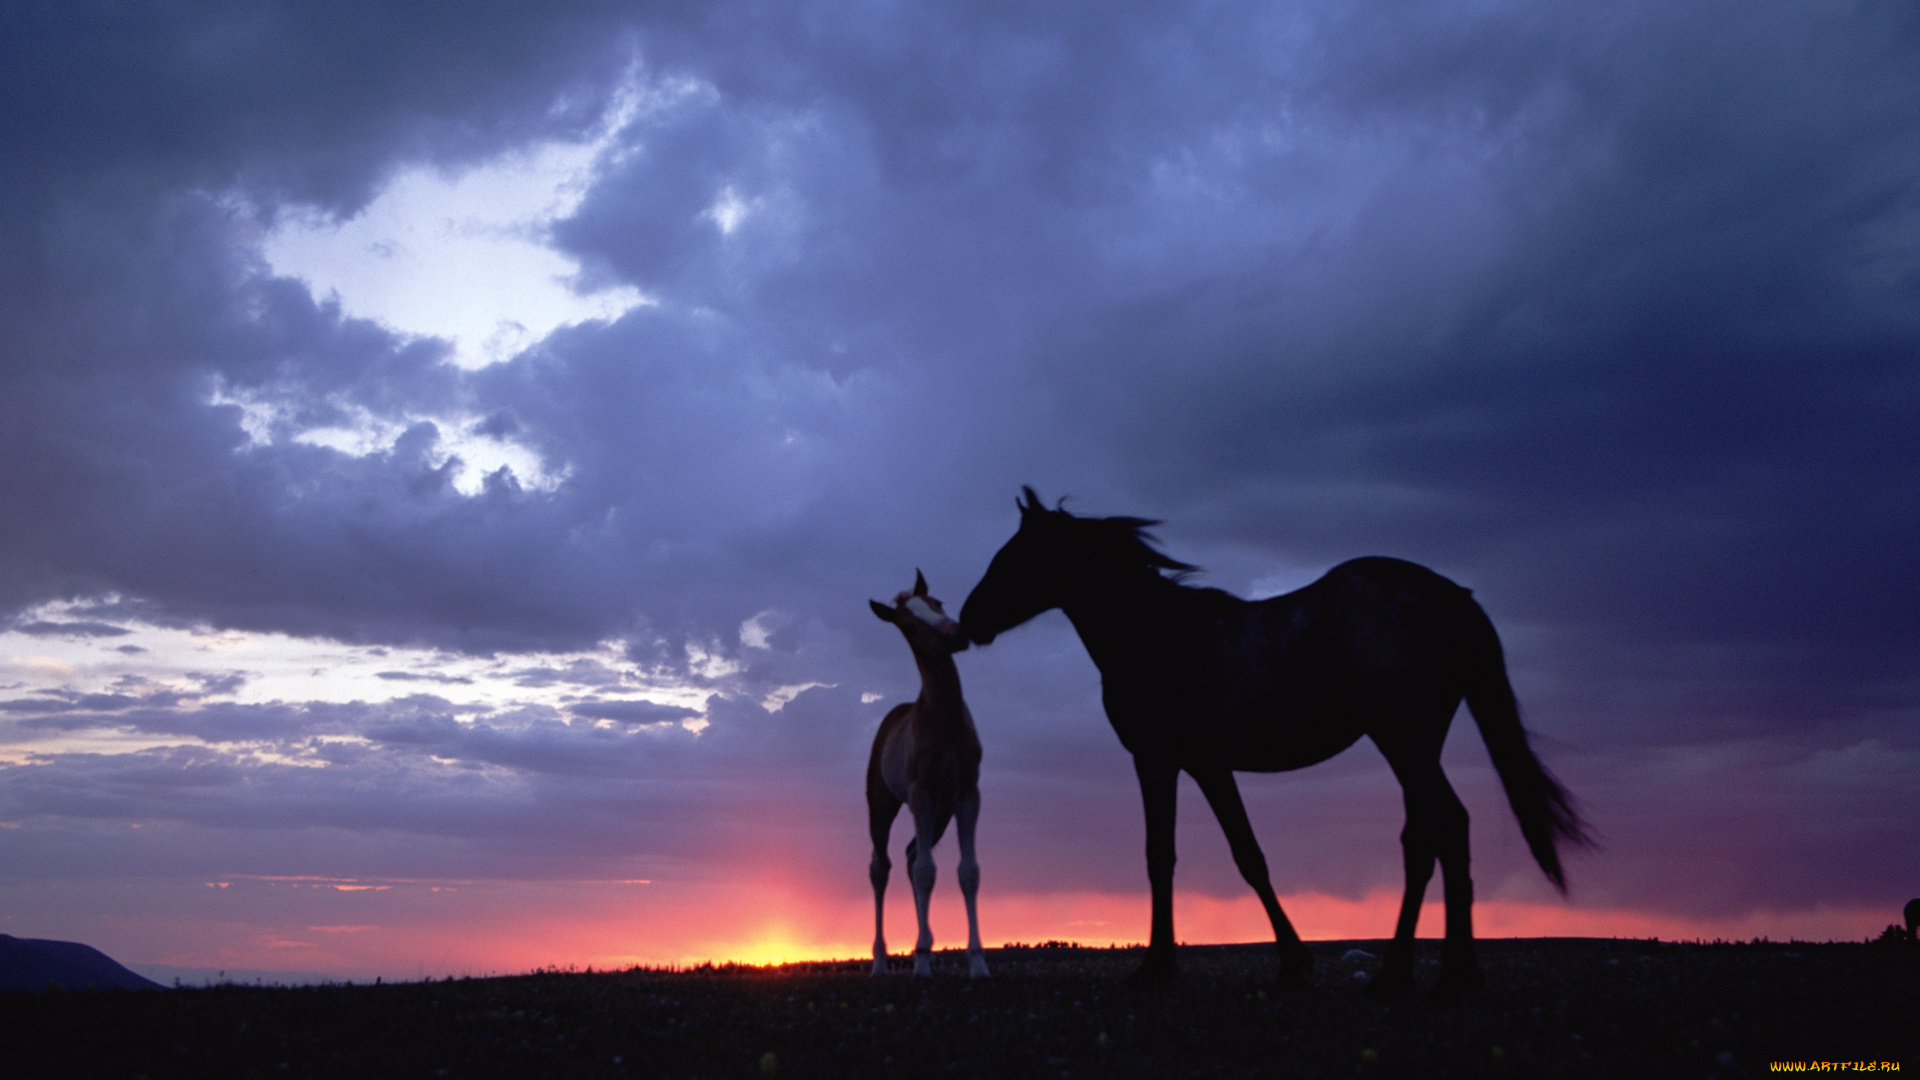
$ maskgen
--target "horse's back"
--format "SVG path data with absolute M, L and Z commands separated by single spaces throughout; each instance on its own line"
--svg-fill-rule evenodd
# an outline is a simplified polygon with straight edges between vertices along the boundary
M 1370 556 L 1342 562 L 1306 588 L 1275 600 L 1295 600 L 1288 610 L 1299 637 L 1324 639 L 1323 644 L 1351 650 L 1386 641 L 1421 641 L 1454 632 L 1472 601 L 1470 591 L 1418 563 L 1382 556 Z
M 1440 692 L 1433 685 L 1458 683 L 1460 655 L 1478 611 L 1469 591 L 1426 567 L 1400 559 L 1372 556 L 1346 561 L 1294 595 L 1299 601 L 1288 611 L 1292 632 L 1287 647 L 1299 656 L 1288 675 L 1324 686 L 1326 691 L 1359 703 L 1413 694 L 1423 698 Z
M 1418 563 L 1386 556 L 1365 556 L 1339 563 L 1308 588 L 1324 585 L 1331 591 L 1343 596 L 1353 596 L 1356 589 L 1364 590 L 1363 595 L 1417 597 L 1455 602 L 1471 594 L 1468 590 L 1440 574 Z
M 1216 596 L 1194 597 L 1208 630 L 1196 636 L 1196 663 L 1185 699 L 1203 702 L 1219 723 L 1211 731 L 1224 744 L 1214 752 L 1234 759 L 1236 770 L 1285 771 L 1318 763 L 1346 749 L 1383 720 L 1446 698 L 1458 702 L 1453 657 L 1462 608 L 1472 602 L 1468 591 L 1425 567 L 1404 560 L 1374 556 L 1343 562 L 1300 590 L 1259 601 L 1224 603 Z

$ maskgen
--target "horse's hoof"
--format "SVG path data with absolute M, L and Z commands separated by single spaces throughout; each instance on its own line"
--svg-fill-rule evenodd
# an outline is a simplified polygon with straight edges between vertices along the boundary
M 881 977 L 889 974 L 889 970 L 886 960 L 875 959 L 870 974 L 873 977 Z
M 1278 988 L 1284 992 L 1305 991 L 1311 984 L 1311 977 L 1315 964 L 1315 959 L 1311 951 L 1302 945 L 1291 950 L 1282 952 L 1279 963 Z

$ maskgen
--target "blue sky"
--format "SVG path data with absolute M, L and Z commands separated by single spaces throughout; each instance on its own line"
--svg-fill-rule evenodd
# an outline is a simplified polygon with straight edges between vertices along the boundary
M 0 930 L 84 940 L 149 963 L 359 970 L 602 956 L 667 957 L 674 916 L 449 959 L 399 931 L 350 956 L 298 928 L 403 926 L 383 904 L 419 880 L 565 896 L 567 882 L 648 882 L 653 895 L 778 879 L 803 910 L 858 913 L 865 891 L 860 772 L 879 715 L 916 689 L 902 642 L 865 609 L 925 574 L 953 607 L 1012 529 L 1020 484 L 1087 514 L 1142 514 L 1206 585 L 1269 595 L 1361 553 L 1413 558 L 1474 589 L 1502 631 L 1528 723 L 1606 842 L 1571 867 L 1571 908 L 1686 929 L 1854 935 L 1919 891 L 1920 602 L 1920 18 L 1908 4 L 1126 4 L 265 4 L 15 4 L 0 22 L 0 725 Z M 960 660 L 987 751 L 982 930 L 994 939 L 993 893 L 1031 898 L 1021 933 L 1046 937 L 1045 897 L 1143 894 L 1134 780 L 1099 710 L 1097 676 L 1057 614 Z M 1397 888 L 1397 792 L 1365 745 L 1325 767 L 1254 784 L 1255 820 L 1282 892 L 1353 900 Z M 1550 904 L 1465 725 L 1447 758 L 1472 812 L 1482 899 Z M 1244 893 L 1197 799 L 1182 821 L 1182 890 L 1224 900 Z M 388 883 L 338 919 L 231 883 Z M 759 917 L 741 900 L 738 931 L 717 929 L 698 948 L 735 949 Z M 842 939 L 798 925 L 780 932 L 817 951 Z

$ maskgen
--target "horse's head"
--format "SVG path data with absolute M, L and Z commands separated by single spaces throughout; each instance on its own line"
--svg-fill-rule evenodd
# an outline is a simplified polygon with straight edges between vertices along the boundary
M 1021 514 L 1020 528 L 993 558 L 986 573 L 963 604 L 961 625 L 974 643 L 989 644 L 999 634 L 1061 604 L 1063 569 L 1060 565 L 1064 527 L 1074 518 L 1063 510 L 1045 508 L 1031 487 L 1022 487 L 1024 497 L 1016 502 Z
M 1097 587 L 1097 582 L 1120 580 L 1113 575 L 1179 573 L 1197 569 L 1157 551 L 1144 530 L 1158 522 L 1134 517 L 1080 518 L 1062 509 L 1047 509 L 1030 487 L 1022 487 L 1023 498 L 1017 502 L 1021 515 L 1020 528 L 993 558 L 985 575 L 962 606 L 961 624 L 970 640 L 985 646 L 999 634 L 1053 608 L 1067 605 L 1082 587 Z
M 916 580 L 912 590 L 898 593 L 892 607 L 870 600 L 870 605 L 877 617 L 898 627 L 916 652 L 924 650 L 936 654 L 951 654 L 968 648 L 968 640 L 957 623 L 945 614 L 941 602 L 929 595 L 924 576 L 916 569 Z

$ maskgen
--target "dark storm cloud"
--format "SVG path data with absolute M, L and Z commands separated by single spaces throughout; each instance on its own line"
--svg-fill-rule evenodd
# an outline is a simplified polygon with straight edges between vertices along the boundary
M 545 666 L 513 668 L 508 676 L 516 686 L 532 688 L 560 685 L 579 687 L 583 689 L 602 689 L 620 684 L 627 677 L 624 673 L 599 660 L 576 659 L 560 667 Z
M 137 196 L 158 187 L 223 187 L 241 177 L 338 209 L 365 201 L 397 152 L 423 152 L 448 162 L 563 124 L 591 119 L 591 95 L 604 71 L 579 67 L 595 38 L 604 41 L 606 4 L 577 3 L 519 12 L 513 4 L 210 3 L 181 8 L 143 2 L 106 8 L 28 0 L 9 6 L 0 52 L 0 121 L 10 150 L 0 180 L 26 200 L 8 211 L 38 214 L 76 191 L 100 185 L 99 198 Z M 574 109 L 552 109 L 558 89 L 579 93 Z
M 569 705 L 567 710 L 577 716 L 592 720 L 612 720 L 624 723 L 647 724 L 676 721 L 699 715 L 697 710 L 645 700 L 596 700 Z
M 56 690 L 39 691 L 42 696 L 0 702 L 0 711 L 33 715 L 57 716 L 69 713 L 76 719 L 51 721 L 56 724 L 86 723 L 86 718 L 99 713 L 142 707 L 171 709 L 183 703 L 195 700 L 196 696 L 155 687 L 135 693 L 80 693 Z
M 877 711 L 915 691 L 905 646 L 860 603 L 906 586 L 918 565 L 952 607 L 1014 525 L 1011 499 L 1024 481 L 1084 512 L 1163 516 L 1168 547 L 1235 591 L 1371 551 L 1420 559 L 1474 588 L 1503 630 L 1531 720 L 1558 739 L 1560 772 L 1642 836 L 1641 801 L 1716 822 L 1719 811 L 1660 793 L 1710 789 L 1808 827 L 1767 858 L 1804 858 L 1868 808 L 1835 795 L 1849 767 L 1906 816 L 1877 825 L 1844 898 L 1900 887 L 1887 851 L 1911 849 L 1920 581 L 1909 551 L 1920 522 L 1920 16 L 1903 3 L 1566 9 L 1433 2 L 1376 6 L 1127 4 L 1123 10 L 976 5 L 614 7 L 258 4 L 75 15 L 67 4 L 14 6 L 0 53 L 0 610 L 97 598 L 29 625 L 70 637 L 146 622 L 228 627 L 482 653 L 620 646 L 642 668 L 712 691 L 707 732 L 603 730 L 685 714 L 622 697 L 624 676 L 597 662 L 510 668 L 512 680 L 595 695 L 561 713 L 463 714 L 425 698 L 390 707 L 155 702 L 150 691 L 20 696 L 0 707 L 29 721 L 307 747 L 327 768 L 281 766 L 258 788 L 237 751 L 142 751 L 145 773 L 111 755 L 8 768 L 9 792 L 61 775 L 62 806 L 161 815 L 141 776 L 202 777 L 236 821 L 264 790 L 288 793 L 274 820 L 475 822 L 532 835 L 475 806 L 584 778 L 577 800 L 692 754 L 689 785 L 644 803 L 649 820 L 681 822 L 699 790 L 785 763 L 808 778 L 860 759 Z M 507 364 L 463 374 L 438 341 L 405 339 L 265 271 L 258 231 L 289 211 L 351 213 L 408 164 L 455 166 L 592 127 L 627 69 L 649 96 L 554 242 L 580 259 L 588 282 L 634 284 L 661 303 L 562 331 Z M 1134 812 L 1086 660 L 1056 620 L 962 659 L 993 763 L 1022 822 L 1043 816 L 1056 780 L 1090 821 Z M 476 497 L 454 491 L 445 431 L 417 416 L 458 411 L 568 471 L 552 492 L 500 480 Z M 358 413 L 413 425 L 389 450 L 355 457 L 287 437 Z M 1307 803 L 1355 799 L 1338 770 L 1276 812 L 1341 829 Z M 246 397 L 282 403 L 264 445 L 241 426 Z M 1656 871 L 1616 892 L 1657 902 Z M 1747 895 L 1731 878 L 1701 909 Z M 813 683 L 777 711 L 764 695 Z
M 108 637 L 125 635 L 131 632 L 127 628 L 105 623 L 83 621 L 61 622 L 38 620 L 20 625 L 14 628 L 22 633 L 34 636 Z
M 376 677 L 391 681 L 420 681 L 454 685 L 471 685 L 474 679 L 464 676 L 452 676 L 395 671 L 376 672 Z

